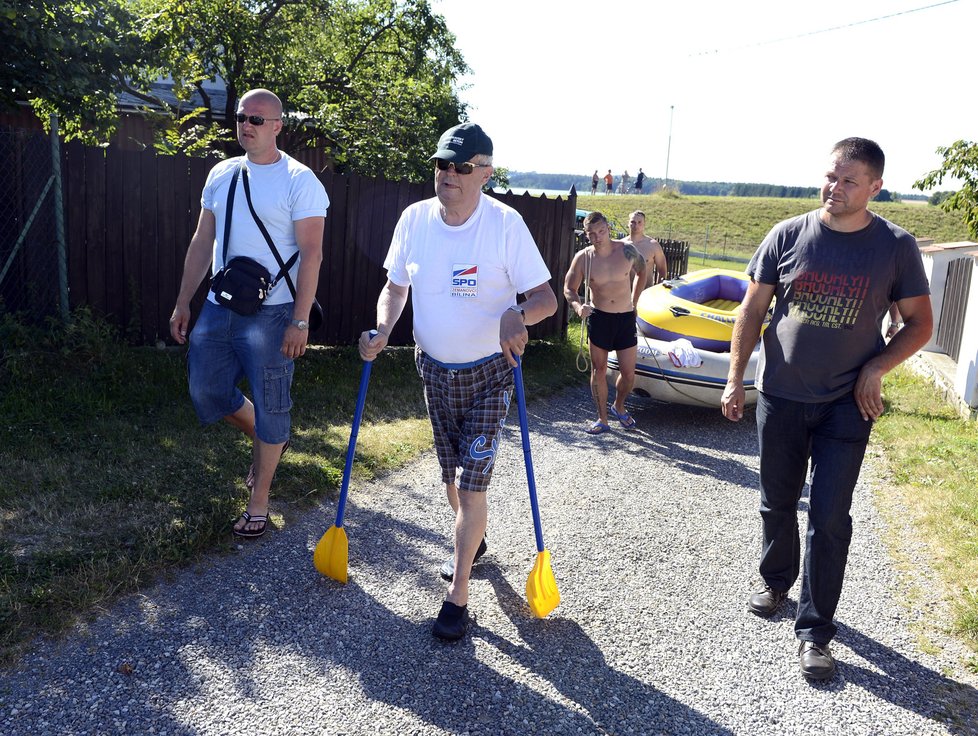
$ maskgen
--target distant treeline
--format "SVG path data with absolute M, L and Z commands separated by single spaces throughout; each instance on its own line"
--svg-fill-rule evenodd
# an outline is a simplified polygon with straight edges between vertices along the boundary
M 685 195 L 755 197 L 798 198 L 818 198 L 819 188 L 750 183 L 685 181 L 669 180 L 669 187 Z M 552 174 L 535 172 L 509 171 L 509 184 L 512 189 L 541 189 L 559 191 L 569 191 L 573 186 L 579 194 L 590 194 L 591 175 Z M 884 190 L 879 198 L 882 202 L 896 199 L 927 199 L 925 194 L 901 195 Z M 647 177 L 643 187 L 643 193 L 651 193 L 663 188 L 665 181 L 661 178 Z M 614 190 L 618 190 L 621 179 L 621 173 L 615 175 Z M 600 180 L 597 192 L 602 193 L 606 190 L 604 181 Z M 634 174 L 630 173 L 630 191 L 634 192 Z

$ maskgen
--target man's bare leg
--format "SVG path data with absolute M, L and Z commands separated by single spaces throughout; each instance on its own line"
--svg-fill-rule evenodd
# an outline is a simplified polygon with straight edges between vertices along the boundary
M 245 398 L 244 403 L 235 413 L 228 415 L 223 418 L 225 422 L 238 429 L 251 438 L 255 439 L 255 411 L 254 406 L 251 401 Z
M 446 484 L 446 496 L 452 509 L 457 515 L 459 508 L 458 491 L 455 483 Z
M 607 425 L 609 420 L 607 408 L 608 396 L 607 372 L 609 351 L 602 349 L 589 342 L 589 348 L 592 366 L 591 379 L 591 389 L 600 422 Z
M 620 414 L 625 414 L 625 402 L 634 387 L 637 356 L 637 346 L 616 351 L 619 367 L 619 374 L 616 380 L 616 395 L 614 405 L 616 411 Z
M 270 486 L 281 457 L 283 447 L 285 443 L 269 444 L 265 443 L 256 437 L 254 441 L 255 483 L 246 509 L 250 516 L 267 516 L 269 501 Z M 240 518 L 234 528 L 239 531 L 257 531 L 261 526 L 261 522 L 246 522 Z
M 485 535 L 487 524 L 487 500 L 485 492 L 474 492 L 457 490 L 458 508 L 455 527 L 455 571 L 454 578 L 448 589 L 447 600 L 458 606 L 467 606 L 469 581 L 474 557 Z

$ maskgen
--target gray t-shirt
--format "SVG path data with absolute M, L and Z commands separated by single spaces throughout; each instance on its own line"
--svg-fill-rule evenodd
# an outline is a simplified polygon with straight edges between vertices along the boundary
M 875 214 L 867 228 L 851 233 L 837 232 L 824 225 L 817 210 L 779 223 L 767 235 L 746 269 L 755 281 L 776 286 L 776 301 L 772 320 L 764 335 L 758 370 L 758 389 L 768 394 L 795 401 L 810 402 L 832 401 L 852 390 L 861 367 L 886 347 L 881 334 L 882 319 L 893 301 L 929 294 L 929 286 L 915 239 L 909 233 Z

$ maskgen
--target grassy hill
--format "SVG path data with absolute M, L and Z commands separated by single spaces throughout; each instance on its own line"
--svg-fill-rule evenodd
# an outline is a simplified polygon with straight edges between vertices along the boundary
M 818 200 L 810 199 L 693 196 L 662 194 L 648 195 L 578 195 L 578 209 L 599 210 L 626 228 L 630 212 L 637 210 L 645 211 L 647 221 L 646 232 L 654 237 L 688 240 L 692 249 L 734 256 L 750 256 L 772 226 L 779 221 L 818 208 Z M 873 211 L 906 229 L 918 238 L 933 238 L 936 243 L 969 240 L 967 229 L 959 215 L 946 213 L 935 206 L 917 203 L 871 203 Z

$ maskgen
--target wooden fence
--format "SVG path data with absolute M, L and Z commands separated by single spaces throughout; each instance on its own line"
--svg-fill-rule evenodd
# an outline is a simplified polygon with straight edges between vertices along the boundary
M 179 285 L 185 253 L 200 213 L 200 192 L 213 160 L 87 147 L 73 142 L 63 147 L 62 165 L 71 307 L 87 305 L 124 329 L 132 341 L 148 343 L 169 339 L 168 320 Z M 374 326 L 376 299 L 387 275 L 382 266 L 398 217 L 406 205 L 433 195 L 433 183 L 415 184 L 324 172 L 318 174 L 331 199 L 324 239 L 324 258 L 317 296 L 327 315 L 324 325 L 310 336 L 312 342 L 331 345 L 353 343 L 364 329 Z M 562 282 L 573 254 L 576 197 L 549 199 L 510 195 L 492 195 L 521 212 L 552 274 L 551 282 L 560 304 L 557 314 L 529 330 L 534 338 L 561 335 L 566 333 L 567 313 L 562 295 Z M 412 342 L 410 305 L 391 336 L 393 345 Z M 196 317 L 206 293 L 206 284 L 199 289 L 191 306 Z

